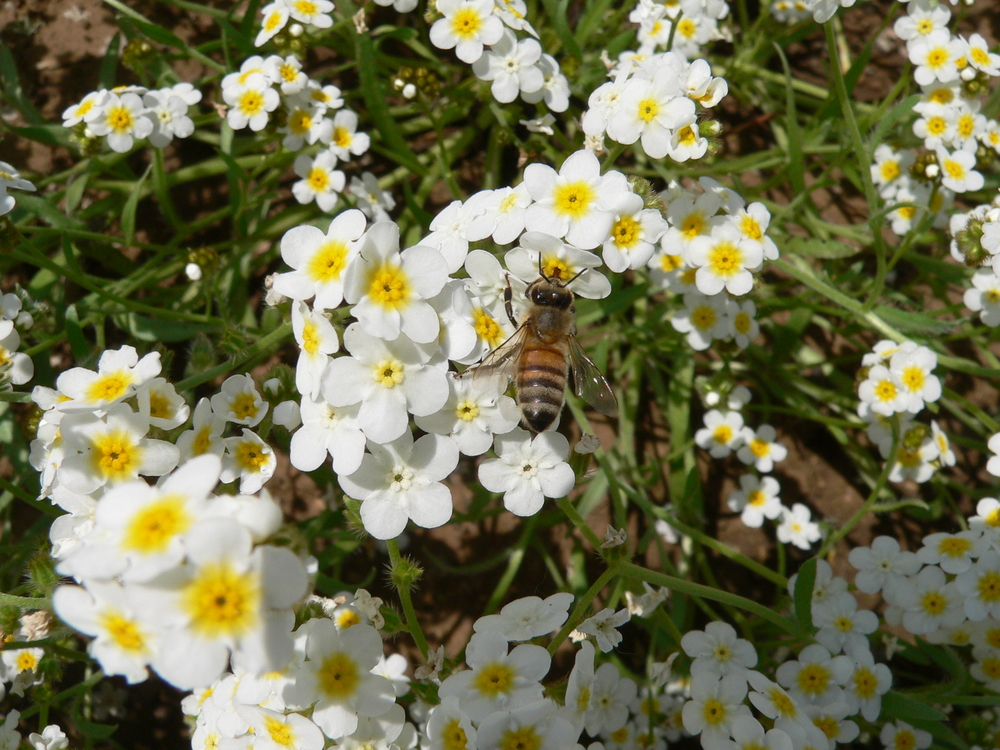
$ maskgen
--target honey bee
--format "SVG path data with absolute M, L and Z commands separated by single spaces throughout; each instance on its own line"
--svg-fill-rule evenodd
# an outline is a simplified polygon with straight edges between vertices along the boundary
M 513 380 L 515 384 L 516 400 L 522 414 L 522 424 L 533 433 L 540 433 L 551 427 L 559 415 L 564 404 L 568 377 L 572 377 L 575 393 L 598 411 L 610 416 L 617 415 L 617 401 L 609 385 L 597 367 L 585 353 L 576 338 L 577 330 L 574 315 L 574 293 L 567 287 L 579 274 L 563 282 L 559 268 L 548 276 L 539 268 L 540 277 L 527 286 L 525 292 L 528 308 L 520 324 L 515 320 L 512 303 L 513 294 L 508 275 L 504 297 L 507 316 L 517 330 L 478 364 L 464 371 L 461 376 L 471 374 L 475 382 L 485 378 L 497 378 L 504 389 Z

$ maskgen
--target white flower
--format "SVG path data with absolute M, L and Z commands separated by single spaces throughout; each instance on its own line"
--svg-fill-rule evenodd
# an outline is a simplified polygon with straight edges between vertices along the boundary
M 927 731 L 916 729 L 902 720 L 885 724 L 882 728 L 880 735 L 880 739 L 888 750 L 899 750 L 903 748 L 909 748 L 915 750 L 923 750 L 931 746 L 933 739 L 932 735 Z
M 392 539 L 402 534 L 408 519 L 425 528 L 436 528 L 448 521 L 452 513 L 451 490 L 440 482 L 457 467 L 459 454 L 457 446 L 450 438 L 437 435 L 425 435 L 415 442 L 407 429 L 401 437 L 386 444 L 369 443 L 370 453 L 364 456 L 360 468 L 354 474 L 340 477 L 341 486 L 348 495 L 362 501 L 361 516 L 366 530 L 377 539 Z
M 108 145 L 115 151 L 121 153 L 127 152 L 132 148 L 134 140 L 147 138 L 153 131 L 154 126 L 152 120 L 144 116 L 145 108 L 139 95 L 132 93 L 124 93 L 120 96 L 109 92 L 99 107 L 90 110 L 84 119 L 91 132 L 98 136 L 107 136 Z
M 745 680 L 748 673 L 757 663 L 758 656 L 754 647 L 748 640 L 738 638 L 735 629 L 727 623 L 714 621 L 707 624 L 704 631 L 690 631 L 683 636 L 680 644 L 685 653 L 693 659 L 691 670 L 692 676 L 711 675 L 719 679 L 731 675 L 739 676 Z
M 972 560 L 984 554 L 990 547 L 989 541 L 980 531 L 970 530 L 951 534 L 943 532 L 931 534 L 923 538 L 923 546 L 916 553 L 919 560 L 926 565 L 937 565 L 946 573 L 957 575 L 970 569 L 973 564 Z
M 964 621 L 963 599 L 954 582 L 946 582 L 945 573 L 935 565 L 927 565 L 916 575 L 910 577 L 905 585 L 898 588 L 893 604 L 903 610 L 903 626 L 911 633 L 918 635 L 926 635 L 941 629 L 955 626 Z
M 420 244 L 437 249 L 446 260 L 449 273 L 453 273 L 460 269 L 464 263 L 469 250 L 468 228 L 479 212 L 478 206 L 470 201 L 464 204 L 457 199 L 443 209 L 432 221 L 430 225 L 431 234 L 424 238 Z
M 571 724 L 557 713 L 555 703 L 550 699 L 544 699 L 533 703 L 508 710 L 499 710 L 484 718 L 477 731 L 477 747 L 481 750 L 506 750 L 511 747 L 531 747 L 540 750 L 559 750 L 572 746 L 580 734 Z
M 686 339 L 689 345 L 697 351 L 703 351 L 709 348 L 713 340 L 725 339 L 733 332 L 732 301 L 727 295 L 719 295 L 707 296 L 698 291 L 692 291 L 684 294 L 683 300 L 685 307 L 675 313 L 671 318 L 671 324 L 678 332 L 687 334 Z
M 591 151 L 583 150 L 570 155 L 563 163 L 558 173 L 550 166 L 538 163 L 527 166 L 524 172 L 524 182 L 535 203 L 526 210 L 525 225 L 527 230 L 547 233 L 565 239 L 569 243 L 583 249 L 595 248 L 608 236 L 615 219 L 614 206 L 621 195 L 630 192 L 624 174 L 613 170 L 601 176 L 599 160 Z
M 240 482 L 239 490 L 240 494 L 252 494 L 257 492 L 273 475 L 277 465 L 276 457 L 272 448 L 256 434 L 247 428 L 243 428 L 241 436 L 226 438 L 222 441 L 226 448 L 221 481 L 225 483 L 232 482 L 239 478 Z
M 965 596 L 964 609 L 969 619 L 975 622 L 980 622 L 990 617 L 1000 620 L 1000 553 L 990 550 L 980 557 L 971 569 L 958 575 L 955 580 L 959 592 Z
M 302 70 L 302 65 L 292 54 L 283 59 L 278 55 L 271 55 L 264 61 L 264 73 L 272 81 L 280 86 L 281 93 L 287 96 L 292 96 L 302 91 L 308 81 L 308 77 Z
M 539 270 L 547 278 L 558 278 L 565 282 L 573 279 L 572 289 L 575 295 L 592 299 L 599 299 L 609 296 L 612 287 L 607 277 L 594 269 L 601 264 L 598 256 L 566 243 L 550 234 L 529 230 L 521 236 L 519 246 L 507 252 L 504 258 L 510 273 L 528 284 L 538 278 Z M 522 299 L 524 295 L 518 295 L 518 299 Z
M 865 720 L 872 722 L 876 720 L 881 710 L 881 696 L 891 688 L 893 674 L 885 664 L 876 664 L 870 652 L 864 652 L 853 656 L 855 663 L 855 668 L 845 687 L 846 703 L 853 714 L 859 711 Z
M 305 97 L 292 97 L 287 100 L 288 113 L 286 124 L 277 131 L 286 135 L 281 143 L 285 148 L 293 151 L 301 149 L 307 143 L 311 145 L 318 141 L 329 142 L 332 137 L 333 123 L 328 117 L 324 117 L 327 108 Z
M 301 22 L 322 29 L 330 28 L 334 20 L 328 15 L 334 8 L 334 3 L 329 0 L 286 0 L 291 18 Z
M 812 612 L 814 624 L 818 629 L 815 639 L 835 654 L 843 652 L 854 658 L 859 654 L 870 651 L 867 636 L 878 628 L 878 618 L 873 611 L 858 608 L 856 598 L 849 592 L 838 592 L 814 607 Z
M 876 364 L 870 368 L 867 378 L 861 382 L 858 388 L 858 392 L 861 402 L 869 407 L 871 411 L 878 415 L 889 416 L 898 412 L 904 412 L 909 402 L 909 396 L 906 389 L 900 381 L 898 377 L 882 364 Z
M 85 588 L 74 586 L 59 586 L 53 594 L 53 606 L 60 619 L 84 634 L 95 637 L 88 647 L 88 653 L 99 662 L 105 673 L 124 676 L 130 684 L 143 681 L 148 677 L 147 666 L 157 646 L 156 634 L 138 618 L 126 598 L 126 589 L 115 582 L 88 581 Z
M 944 84 L 959 78 L 957 62 L 962 56 L 964 45 L 960 39 L 952 37 L 946 28 L 913 39 L 907 45 L 907 50 L 910 61 L 917 66 L 913 74 L 914 78 L 919 85 L 924 86 L 932 84 L 936 80 Z
M 262 16 L 261 29 L 254 41 L 255 47 L 260 47 L 272 38 L 286 26 L 289 18 L 289 10 L 285 0 L 278 0 L 267 5 L 261 10 Z
M 253 427 L 260 423 L 266 414 L 268 406 L 257 391 L 252 378 L 247 375 L 232 375 L 223 382 L 220 392 L 211 397 L 211 403 L 214 413 L 229 422 L 248 427 Z
M 449 396 L 448 375 L 444 369 L 426 364 L 431 354 L 402 335 L 392 341 L 384 341 L 365 332 L 359 323 L 352 323 L 344 333 L 344 346 L 353 356 L 339 357 L 331 361 L 323 375 L 322 392 L 325 401 L 336 408 L 359 404 L 358 422 L 369 439 L 382 444 L 403 436 L 407 428 L 407 412 L 419 416 L 430 415 L 443 407 Z
M 300 347 L 300 355 L 296 365 L 296 388 L 302 394 L 314 399 L 319 395 L 322 374 L 330 360 L 330 355 L 339 351 L 339 340 L 336 332 L 329 320 L 320 313 L 311 311 L 305 302 L 297 301 L 292 305 L 292 324 L 295 338 Z
M 65 750 L 68 746 L 69 742 L 67 737 L 60 727 L 54 724 L 46 726 L 41 734 L 35 733 L 30 734 L 28 740 L 34 750 Z
M 951 153 L 942 147 L 938 147 L 936 152 L 941 171 L 942 186 L 957 193 L 981 190 L 985 182 L 983 175 L 974 169 L 976 162 L 975 154 L 964 150 L 957 150 Z
M 811 520 L 811 515 L 807 506 L 796 502 L 791 509 L 782 507 L 782 521 L 776 530 L 778 539 L 783 543 L 790 543 L 801 549 L 808 550 L 812 544 L 819 540 L 821 536 L 819 525 Z
M 695 103 L 687 98 L 682 87 L 682 76 L 679 70 L 684 64 L 678 55 L 665 56 L 651 79 L 632 78 L 624 87 L 618 107 L 607 123 L 607 135 L 619 143 L 630 144 L 640 139 L 643 151 L 652 159 L 663 159 L 671 150 L 671 141 L 674 131 L 695 122 Z
M 175 387 L 165 379 L 157 377 L 140 385 L 135 395 L 139 412 L 148 418 L 151 426 L 166 430 L 170 430 L 180 426 L 186 422 L 190 413 L 190 409 L 181 395 L 177 392 Z
M 220 457 L 224 454 L 225 447 L 221 439 L 226 423 L 224 418 L 214 413 L 211 403 L 208 398 L 202 398 L 195 407 L 191 429 L 181 434 L 177 439 L 176 445 L 180 453 L 180 460 L 186 460 L 193 457 L 211 453 Z
M 350 160 L 351 155 L 359 156 L 365 153 L 370 145 L 370 136 L 362 132 L 357 132 L 358 118 L 356 113 L 348 109 L 341 109 L 335 116 L 333 122 L 333 130 L 329 147 L 331 152 L 345 162 Z
M 332 458 L 334 471 L 339 475 L 353 474 L 360 467 L 366 444 L 366 440 L 357 418 L 359 405 L 334 407 L 322 400 L 304 397 L 301 404 L 302 427 L 293 434 L 289 451 L 290 463 L 301 471 L 310 472 L 321 466 L 329 454 Z
M 179 449 L 165 441 L 148 439 L 149 421 L 143 415 L 134 413 L 125 403 L 109 408 L 105 421 L 91 414 L 67 414 L 60 423 L 60 430 L 67 454 L 58 471 L 58 480 L 70 490 L 84 494 L 91 494 L 101 487 L 137 479 L 139 475 L 148 476 L 163 476 L 175 467 L 179 458 Z
M 771 520 L 778 518 L 782 512 L 782 506 L 779 496 L 780 486 L 776 480 L 771 477 L 759 478 L 752 474 L 745 474 L 740 477 L 741 489 L 732 493 L 727 500 L 728 507 L 734 512 L 741 513 L 741 520 L 747 527 L 758 528 L 762 525 L 765 517 Z
M 322 750 L 325 741 L 322 731 L 313 721 L 298 713 L 285 714 L 259 705 L 249 705 L 237 704 L 236 709 L 237 713 L 251 728 L 253 738 L 253 747 L 257 750 Z
M 617 612 L 609 608 L 605 608 L 600 612 L 584 621 L 577 626 L 578 631 L 587 635 L 594 636 L 601 651 L 607 653 L 617 646 L 622 640 L 622 635 L 617 629 L 630 620 L 631 616 L 627 609 L 622 609 Z
M 971 278 L 972 288 L 965 291 L 963 299 L 964 305 L 974 312 L 979 312 L 981 321 L 989 327 L 993 328 L 1000 325 L 1000 279 L 990 267 L 986 269 L 977 269 Z
M 146 93 L 143 97 L 143 103 L 147 109 L 144 114 L 153 124 L 152 132 L 148 135 L 151 146 L 162 148 L 169 144 L 174 138 L 186 138 L 194 132 L 194 123 L 188 115 L 188 104 L 180 97 L 174 94 L 170 88 Z
M 568 440 L 559 433 L 549 431 L 532 436 L 525 430 L 517 428 L 505 435 L 498 435 L 493 446 L 499 458 L 486 460 L 479 466 L 479 480 L 488 491 L 504 493 L 504 506 L 513 513 L 520 516 L 534 515 L 541 509 L 545 497 L 561 498 L 566 496 L 575 484 L 575 476 L 571 467 L 565 460 L 569 452 Z
M 855 579 L 855 584 L 860 591 L 871 594 L 881 591 L 888 581 L 898 581 L 903 578 L 914 575 L 922 565 L 915 553 L 901 550 L 898 542 L 895 538 L 883 535 L 875 538 L 869 547 L 857 547 L 849 553 L 849 563 L 859 571 Z
M 333 210 L 346 183 L 346 177 L 341 170 L 335 169 L 337 158 L 331 151 L 322 151 L 314 158 L 302 153 L 294 160 L 294 171 L 301 179 L 293 184 L 292 191 L 299 204 L 306 204 L 314 201 L 322 211 L 329 212 Z
M 519 92 L 530 93 L 540 90 L 544 84 L 544 75 L 537 65 L 542 53 L 541 46 L 533 39 L 518 40 L 511 30 L 505 29 L 500 39 L 473 64 L 473 71 L 481 80 L 492 81 L 491 92 L 498 102 L 508 103 L 517 98 Z
M 504 606 L 499 614 L 483 616 L 473 623 L 474 632 L 499 632 L 509 641 L 525 641 L 550 633 L 561 626 L 568 617 L 568 609 L 573 601 L 573 595 L 568 593 L 556 593 L 543 600 L 534 596 L 524 597 L 513 601 Z
M 699 291 L 709 296 L 716 295 L 724 289 L 734 296 L 747 294 L 753 288 L 753 276 L 750 270 L 759 267 L 763 261 L 763 245 L 759 242 L 747 239 L 733 224 L 728 222 L 714 227 L 709 236 L 699 236 L 692 239 L 685 254 L 685 261 L 697 268 L 696 283 Z
M 475 722 L 480 722 L 495 711 L 510 710 L 542 699 L 543 693 L 540 681 L 549 670 L 551 658 L 544 648 L 531 644 L 521 644 L 508 653 L 508 641 L 499 632 L 483 632 L 472 635 L 466 650 L 466 661 L 470 669 L 453 674 L 440 685 L 439 694 L 442 699 L 454 696 L 459 698 L 461 709 Z
M 349 192 L 355 197 L 358 207 L 366 216 L 375 221 L 385 221 L 389 220 L 388 212 L 395 208 L 395 199 L 380 187 L 378 179 L 371 172 L 363 172 L 360 178 L 352 176 L 349 188 Z
M 395 693 L 391 684 L 386 678 L 371 673 L 382 654 L 381 636 L 369 625 L 360 623 L 340 632 L 330 619 L 311 619 L 299 630 L 307 636 L 305 649 L 307 658 L 293 681 L 284 689 L 283 698 L 290 704 L 305 706 L 315 704 L 311 717 L 327 737 L 338 740 L 358 730 L 359 717 L 376 717 L 385 714 L 394 705 Z
M 775 676 L 778 683 L 789 690 L 789 695 L 803 705 L 810 703 L 825 706 L 842 700 L 843 694 L 841 687 L 847 682 L 854 668 L 853 660 L 847 655 L 832 656 L 824 646 L 819 644 L 812 644 L 802 649 L 797 660 L 786 661 L 778 667 Z
M 809 727 L 811 724 L 799 702 L 780 686 L 768 678 L 761 672 L 751 671 L 748 676 L 748 681 L 754 689 L 748 696 L 751 703 L 766 717 L 774 720 L 775 727 L 787 732 L 793 732 L 800 727 Z
M 273 285 L 274 290 L 294 300 L 307 300 L 314 296 L 313 308 L 321 310 L 330 310 L 339 306 L 343 300 L 343 289 L 346 271 L 359 252 L 359 240 L 364 234 L 366 223 L 364 215 L 354 208 L 338 214 L 331 222 L 325 234 L 318 228 L 308 225 L 295 227 L 284 234 L 281 241 L 281 258 L 294 270 L 277 276 Z
M 96 108 L 101 108 L 108 97 L 108 92 L 102 88 L 101 90 L 88 93 L 79 103 L 69 106 L 62 114 L 63 122 L 63 126 L 69 128 L 74 126 L 84 121 L 87 116 Z M 0 170 L 9 171 L 4 167 L 0 167 Z
M 243 81 L 235 80 L 227 87 L 224 79 L 223 86 L 223 98 L 229 109 L 227 113 L 227 120 L 231 128 L 238 130 L 249 126 L 252 131 L 257 132 L 265 128 L 269 119 L 269 113 L 274 111 L 280 103 L 280 94 L 272 88 L 269 79 L 261 72 L 254 72 L 244 77 Z
M 643 209 L 643 198 L 633 193 L 628 193 L 619 197 L 613 208 L 617 216 L 611 228 L 610 237 L 604 242 L 603 257 L 606 264 L 613 272 L 622 272 L 628 269 L 637 269 L 645 266 L 654 253 L 655 245 L 666 231 L 668 226 L 659 211 L 654 209 Z
M 695 441 L 698 446 L 710 451 L 710 455 L 714 458 L 724 458 L 732 452 L 742 446 L 744 439 L 742 430 L 744 426 L 742 414 L 735 411 L 729 411 L 724 414 L 720 410 L 713 409 L 705 414 L 704 421 L 705 427 L 695 432 Z
M 744 446 L 740 448 L 737 455 L 740 461 L 748 465 L 754 465 L 759 472 L 770 472 L 775 462 L 783 460 L 787 455 L 787 448 L 776 442 L 776 431 L 771 425 L 763 425 L 756 431 L 749 427 L 744 427 L 743 432 Z
M 391 341 L 403 334 L 419 344 L 437 340 L 440 328 L 437 314 L 426 300 L 440 292 L 448 278 L 447 265 L 443 257 L 437 250 L 419 245 L 399 253 L 399 227 L 391 222 L 378 222 L 365 233 L 359 257 L 347 270 L 344 292 L 347 302 L 354 305 L 353 313 L 368 334 Z
M 480 455 L 489 449 L 493 442 L 493 436 L 507 434 L 516 427 L 522 416 L 512 398 L 489 392 L 470 378 L 449 378 L 449 399 L 438 412 L 414 419 L 419 428 L 431 433 L 451 436 L 463 454 L 471 456 Z
M 941 384 L 937 377 L 931 374 L 937 363 L 937 356 L 927 347 L 914 345 L 910 342 L 904 342 L 899 351 L 893 354 L 890 359 L 889 370 L 896 378 L 901 385 L 907 400 L 905 409 L 914 414 L 922 410 L 926 402 L 936 401 L 941 396 Z
M 733 724 L 740 716 L 750 717 L 750 710 L 743 702 L 747 695 L 747 683 L 745 677 L 736 675 L 729 675 L 720 679 L 710 674 L 701 674 L 692 677 L 690 688 L 690 699 L 684 704 L 682 714 L 684 728 L 693 735 L 700 735 L 704 747 L 716 747 L 729 738 Z
M 138 387 L 159 375 L 161 368 L 159 352 L 152 352 L 139 359 L 136 349 L 130 346 L 124 346 L 118 350 L 108 350 L 101 354 L 97 372 L 78 367 L 65 371 L 56 380 L 56 390 L 68 399 L 60 399 L 56 405 L 57 410 L 68 412 L 97 412 L 102 411 L 132 395 Z
M 494 5 L 493 0 L 438 0 L 436 7 L 443 17 L 434 22 L 429 33 L 431 42 L 440 49 L 454 49 L 458 58 L 464 62 L 471 64 L 476 62 L 483 54 L 483 45 L 493 45 L 500 40 L 504 32 L 503 25 L 500 19 L 492 13 Z
M 428 743 L 429 750 L 471 750 L 476 747 L 476 731 L 469 717 L 459 708 L 459 697 L 454 694 L 444 698 L 439 705 L 433 707 L 427 722 L 425 732 Z

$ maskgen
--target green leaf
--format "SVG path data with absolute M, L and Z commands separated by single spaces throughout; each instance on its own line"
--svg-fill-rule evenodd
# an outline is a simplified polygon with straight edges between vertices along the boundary
M 902 333 L 913 334 L 929 338 L 939 336 L 953 331 L 957 325 L 955 321 L 938 319 L 922 313 L 899 309 L 883 305 L 877 305 L 874 311 L 885 322 Z
M 118 725 L 109 725 L 90 722 L 75 716 L 74 721 L 74 725 L 82 735 L 88 738 L 100 740 L 110 738 L 118 728 Z
M 19 192 L 16 197 L 17 207 L 36 215 L 45 223 L 57 229 L 65 230 L 82 228 L 81 223 L 74 218 L 65 214 L 48 200 L 38 195 Z
M 811 631 L 813 627 L 811 608 L 813 593 L 816 577 L 816 572 L 818 561 L 817 557 L 812 557 L 800 567 L 796 579 L 793 598 L 796 617 L 805 629 Z
M 184 322 L 159 320 L 133 313 L 115 316 L 114 321 L 121 329 L 126 331 L 139 340 L 151 342 L 174 342 L 183 341 L 193 338 L 197 333 L 213 331 L 213 327 L 209 325 L 201 325 Z
M 838 241 L 809 238 L 791 237 L 783 246 L 789 252 L 804 256 L 822 259 L 836 259 L 850 257 L 858 253 L 859 249 Z
M 43 125 L 23 126 L 19 127 L 11 126 L 10 130 L 21 137 L 52 146 L 73 147 L 70 138 L 71 131 L 60 124 L 47 124 Z
M 890 691 L 882 697 L 882 708 L 884 713 L 898 719 L 909 721 L 940 722 L 947 718 L 944 713 L 924 703 L 894 691 Z
M 90 345 L 83 334 L 78 312 L 75 304 L 67 306 L 66 311 L 64 327 L 67 339 L 70 345 L 74 358 L 78 361 L 83 361 L 90 355 Z
M 82 200 L 91 173 L 88 171 L 74 177 L 67 186 L 65 194 L 65 200 L 66 204 L 65 211 L 66 215 L 72 215 Z
M 912 95 L 897 104 L 883 117 L 878 122 L 871 136 L 870 143 L 872 152 L 874 152 L 874 147 L 881 143 L 890 129 L 901 119 L 911 114 L 913 110 L 913 106 L 922 100 L 921 95 Z
M 116 80 L 119 56 L 119 50 L 121 42 L 121 32 L 114 35 L 109 42 L 105 55 L 102 61 L 98 80 L 101 87 L 108 89 L 113 88 L 116 84 Z
M 130 18 L 126 20 L 122 18 L 121 23 L 135 26 L 140 31 L 145 35 L 154 41 L 179 50 L 187 50 L 187 45 L 181 39 L 166 29 L 156 25 L 144 22 L 134 18 Z
M 123 234 L 124 244 L 131 245 L 134 237 L 137 205 L 142 195 L 142 185 L 152 169 L 151 163 L 143 174 L 135 184 L 122 210 L 121 223 Z

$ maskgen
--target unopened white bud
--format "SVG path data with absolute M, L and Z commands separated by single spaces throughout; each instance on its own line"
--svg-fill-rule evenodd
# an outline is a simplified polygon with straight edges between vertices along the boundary
M 192 262 L 185 265 L 185 275 L 192 281 L 197 281 L 201 279 L 203 274 L 201 267 L 196 263 Z
M 285 428 L 290 431 L 298 427 L 301 423 L 299 403 L 289 400 L 281 403 L 275 406 L 272 419 L 274 424 Z

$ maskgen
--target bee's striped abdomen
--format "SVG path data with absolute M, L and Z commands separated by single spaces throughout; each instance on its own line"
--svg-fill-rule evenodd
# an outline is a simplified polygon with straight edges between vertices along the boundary
M 567 379 L 567 354 L 559 348 L 529 343 L 525 345 L 515 383 L 516 387 L 517 402 L 522 412 L 523 421 L 530 430 L 537 433 L 548 429 L 558 417 L 564 402 Z

